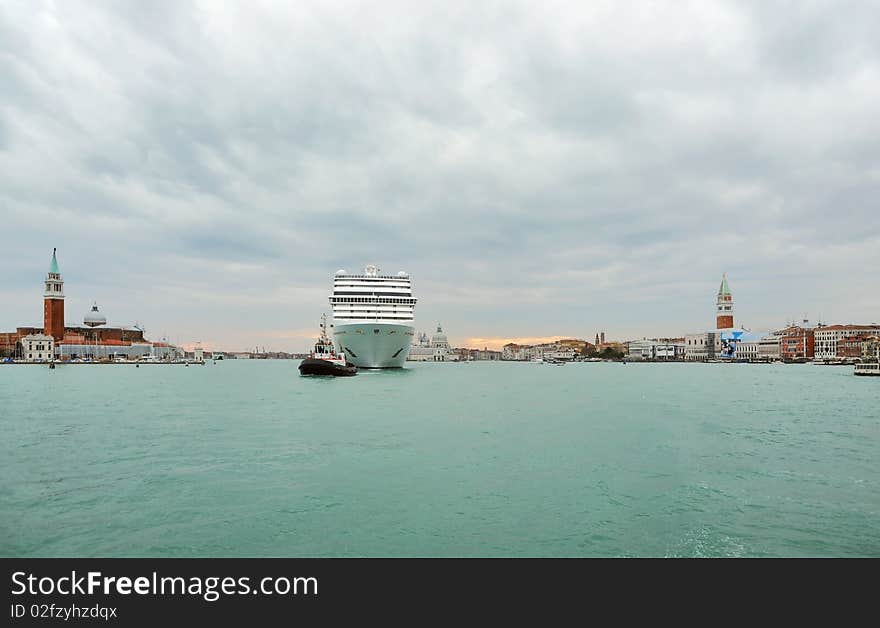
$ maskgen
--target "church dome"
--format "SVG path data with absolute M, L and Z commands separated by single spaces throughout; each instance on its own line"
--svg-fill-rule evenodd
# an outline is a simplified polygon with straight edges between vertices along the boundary
M 107 324 L 106 317 L 99 312 L 97 304 L 93 304 L 92 309 L 84 316 L 84 324 L 90 327 L 95 327 Z
M 448 347 L 448 341 L 447 336 L 443 332 L 442 327 L 438 324 L 436 333 L 432 337 L 431 344 L 435 347 L 442 347 L 444 348 Z

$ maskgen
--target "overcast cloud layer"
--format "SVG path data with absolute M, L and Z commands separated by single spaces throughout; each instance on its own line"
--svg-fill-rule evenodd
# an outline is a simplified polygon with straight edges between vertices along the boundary
M 805 315 L 831 322 L 880 322 L 880 36 L 880 4 L 873 2 L 709 2 L 440 3 L 220 2 L 27 2 L 0 3 L 0 331 L 42 322 L 42 281 L 55 245 L 66 282 L 68 324 L 76 324 L 95 298 L 113 324 L 143 323 L 151 336 L 231 348 L 305 349 L 326 306 L 332 273 L 375 263 L 385 271 L 409 270 L 415 281 L 419 330 L 442 321 L 452 340 L 568 335 L 591 338 L 600 329 L 615 338 L 681 334 L 711 327 L 720 273 L 728 271 L 740 325 L 763 330 Z

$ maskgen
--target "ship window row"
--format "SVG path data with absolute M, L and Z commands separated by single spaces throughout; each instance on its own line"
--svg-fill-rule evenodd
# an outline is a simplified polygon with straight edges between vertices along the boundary
M 355 313 L 340 313 L 334 314 L 334 319 L 384 319 L 407 320 L 413 320 L 413 315 L 401 312 L 357 312 Z
M 375 291 L 394 291 L 395 294 L 399 294 L 402 292 L 412 293 L 412 286 L 392 285 L 347 285 L 343 286 L 334 286 L 333 290 L 333 294 L 358 294 L 371 293 Z
M 389 310 L 414 311 L 414 306 L 410 304 L 333 304 L 332 307 L 334 311 L 341 310 L 352 310 L 357 309 L 362 310 L 366 309 L 377 310 Z
M 369 310 L 378 311 L 382 310 L 387 311 L 414 311 L 413 306 L 403 305 L 371 305 L 367 304 L 361 305 L 353 305 L 337 304 L 333 306 L 334 311 L 361 310 Z
M 337 306 L 333 308 L 333 312 L 397 312 L 404 313 L 408 312 L 412 314 L 414 310 L 410 307 L 404 307 L 398 308 L 395 304 L 390 307 L 351 307 Z
M 360 302 L 352 302 L 348 301 L 331 303 L 334 308 L 356 307 L 377 307 L 414 308 L 415 304 L 413 303 L 399 302 L 384 300 L 368 300 Z
M 331 303 L 343 304 L 350 303 L 384 303 L 407 304 L 415 305 L 417 299 L 404 297 L 394 298 L 364 297 L 353 297 L 341 298 L 331 297 Z
M 373 277 L 349 277 L 339 277 L 334 280 L 334 284 L 367 284 L 383 283 L 406 284 L 411 284 L 411 280 L 408 278 L 394 277 L 381 277 L 377 278 Z
M 333 283 L 335 288 L 342 287 L 370 287 L 383 286 L 410 289 L 412 284 L 408 282 L 395 281 L 397 282 L 387 281 L 369 282 L 365 281 L 349 282 L 340 282 L 338 281 Z
M 399 318 L 407 320 L 413 320 L 413 313 L 397 312 L 338 312 L 334 314 L 334 318 L 349 319 L 376 318 Z
M 393 292 L 387 291 L 370 291 L 366 290 L 364 291 L 335 291 L 331 297 L 331 298 L 341 296 L 384 296 L 407 297 L 411 297 L 413 293 L 399 291 Z
M 408 303 L 394 303 L 369 301 L 362 303 L 333 303 L 333 309 L 351 309 L 355 308 L 360 309 L 377 309 L 394 308 L 407 309 L 411 310 L 414 309 L 414 304 Z
M 390 320 L 413 321 L 413 316 L 398 316 L 382 315 L 380 316 L 368 315 L 348 316 L 334 315 L 334 320 L 338 321 L 349 320 Z
M 377 289 L 388 289 L 411 290 L 412 286 L 408 284 L 390 284 L 387 283 L 383 284 L 334 284 L 334 290 L 347 289 L 362 289 L 366 290 Z

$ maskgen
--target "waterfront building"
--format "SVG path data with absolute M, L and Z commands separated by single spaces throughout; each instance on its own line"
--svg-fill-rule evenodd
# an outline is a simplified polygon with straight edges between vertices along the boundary
M 426 333 L 420 332 L 417 337 L 410 350 L 407 361 L 431 361 L 433 354 L 433 352 L 430 347 L 430 341 Z
M 508 343 L 502 347 L 502 360 L 511 361 L 520 361 L 530 359 L 526 357 L 527 350 L 528 346 L 523 346 L 516 343 Z
M 782 336 L 777 333 L 773 333 L 758 340 L 758 359 L 762 361 L 777 361 L 781 359 L 781 342 Z
M 814 358 L 818 361 L 843 357 L 838 355 L 838 344 L 842 339 L 858 337 L 867 337 L 877 335 L 880 331 L 880 325 L 836 325 L 817 327 L 814 333 L 815 345 Z
M 580 339 L 569 338 L 567 339 L 560 339 L 555 344 L 560 347 L 569 348 L 576 353 L 583 353 L 588 347 L 592 347 L 592 344 L 584 340 Z
M 743 329 L 732 329 L 730 330 L 719 330 L 717 336 L 716 347 L 720 346 L 720 352 L 716 352 L 721 359 L 741 361 L 745 359 L 740 355 L 739 348 L 742 343 L 760 341 L 763 334 L 754 333 Z
M 0 357 L 18 357 L 21 348 L 20 339 L 24 336 L 17 331 L 15 332 L 0 332 Z
M 46 362 L 51 361 L 54 357 L 54 338 L 50 335 L 39 333 L 23 336 L 21 342 L 23 353 L 23 359 L 27 362 Z
M 677 338 L 664 338 L 656 339 L 656 344 L 654 349 L 655 359 L 660 360 L 685 360 L 685 337 L 679 337 Z
M 490 350 L 486 347 L 483 349 L 457 348 L 453 349 L 453 350 L 461 361 L 500 361 L 502 356 L 502 351 Z
M 839 340 L 837 344 L 837 352 L 836 357 L 848 360 L 862 359 L 863 339 L 865 338 L 861 336 L 850 336 Z
M 627 350 L 627 346 L 625 342 L 611 341 L 605 341 L 596 346 L 596 351 L 601 353 L 603 350 L 610 349 L 625 356 Z
M 681 360 L 685 359 L 686 341 L 685 337 L 680 339 L 646 339 L 630 341 L 627 345 L 626 359 L 635 361 L 646 360 L 659 360 L 666 361 Z
M 733 352 L 735 349 L 735 342 L 732 347 L 727 341 L 733 339 L 729 335 L 725 338 L 724 330 L 708 331 L 707 334 L 708 359 L 733 358 Z
M 144 336 L 144 330 L 138 326 L 108 327 L 106 317 L 99 309 L 95 302 L 83 318 L 83 326 L 66 326 L 64 337 L 56 346 L 56 353 L 60 359 L 86 359 L 97 360 L 121 358 L 126 359 L 134 359 L 146 357 L 162 360 L 169 360 L 184 357 L 185 353 L 182 349 L 175 347 L 167 342 L 150 342 Z
M 736 349 L 736 356 L 737 360 L 743 360 L 751 362 L 755 362 L 759 361 L 759 354 L 760 338 L 753 338 L 751 339 L 739 342 Z
M 739 352 L 739 348 L 745 343 L 758 343 L 762 341 L 760 335 L 741 329 L 719 329 L 701 333 L 685 335 L 682 347 L 685 361 L 703 361 L 721 359 L 730 360 L 751 359 L 755 354 L 756 348 L 760 356 L 760 345 L 747 344 L 745 348 L 747 358 L 743 358 Z
M 536 357 L 543 357 L 543 348 L 531 345 L 521 345 L 514 343 L 509 343 L 502 348 L 502 360 L 524 361 L 528 361 Z
M 94 341 L 90 337 L 74 334 L 68 334 L 62 343 L 56 344 L 56 357 L 61 360 L 103 360 L 120 358 L 131 360 L 148 357 L 160 360 L 173 360 L 185 357 L 185 351 L 181 348 L 167 342 L 157 342 L 130 340 L 116 340 L 110 339 Z
M 430 361 L 439 362 L 458 361 L 460 356 L 450 348 L 447 337 L 443 331 L 442 326 L 438 323 L 437 330 L 429 341 L 426 333 L 421 333 L 416 343 L 412 346 L 407 360 L 414 361 Z
M 581 339 L 568 338 L 556 341 L 534 345 L 520 345 L 516 343 L 507 343 L 502 349 L 500 359 L 512 361 L 527 361 L 538 358 L 551 360 L 573 360 L 579 356 L 585 354 L 588 350 L 597 348 L 593 344 Z
M 756 333 L 745 331 L 739 337 L 732 357 L 739 362 L 772 362 L 781 359 L 782 332 L 762 333 Z M 720 333 L 723 343 L 726 333 Z
M 801 361 L 813 359 L 815 348 L 815 330 L 812 328 L 796 326 L 790 326 L 780 332 L 780 352 L 781 358 L 785 361 Z
M 531 346 L 527 354 L 529 359 L 541 358 L 547 360 L 573 360 L 579 352 L 578 348 L 587 345 L 583 341 L 569 340 L 561 340 Z
M 693 334 L 686 334 L 684 343 L 685 361 L 703 361 L 708 359 L 711 348 L 712 357 L 714 357 L 714 338 L 710 348 L 708 332 Z
M 167 343 L 154 343 L 144 339 L 144 330 L 138 326 L 120 327 L 106 326 L 107 320 L 95 303 L 84 317 L 82 326 L 69 326 L 65 324 L 65 304 L 64 282 L 57 259 L 57 249 L 53 249 L 49 270 L 44 280 L 43 301 L 44 326 L 18 326 L 15 332 L 0 333 L 0 353 L 6 356 L 27 359 L 29 339 L 25 345 L 25 339 L 37 335 L 45 335 L 52 338 L 52 355 L 63 360 L 78 358 L 108 359 L 115 357 L 136 357 L 147 355 L 178 357 L 183 354 L 181 350 Z M 43 353 L 37 349 L 36 354 Z
M 654 342 L 646 339 L 641 340 L 630 341 L 627 346 L 626 359 L 631 361 L 648 360 L 652 360 L 654 357 Z
M 566 361 L 575 359 L 576 351 L 572 348 L 557 344 L 557 345 L 544 346 L 540 350 L 542 358 L 546 360 L 562 360 Z
M 880 361 L 880 335 L 876 335 L 874 336 L 866 337 L 862 339 L 861 348 L 862 349 L 861 356 L 863 361 Z

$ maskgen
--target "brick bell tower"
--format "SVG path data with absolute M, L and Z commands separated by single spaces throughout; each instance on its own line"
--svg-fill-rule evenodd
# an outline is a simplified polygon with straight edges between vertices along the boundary
M 45 281 L 44 302 L 44 334 L 52 336 L 56 342 L 60 342 L 64 335 L 64 304 L 63 283 L 56 257 L 56 249 L 53 249 L 53 254 L 49 270 Z
M 728 284 L 726 273 L 724 273 L 717 297 L 716 312 L 716 329 L 734 329 L 734 302 Z

